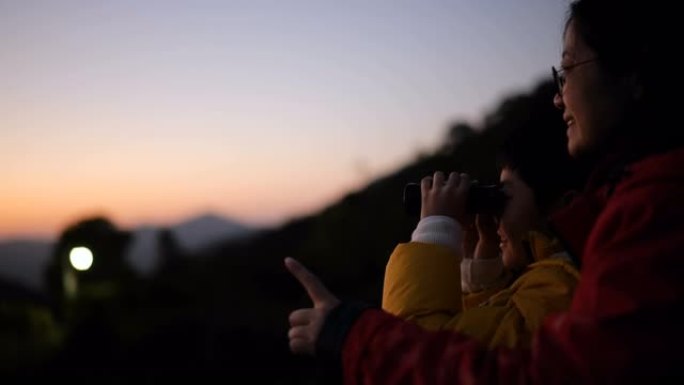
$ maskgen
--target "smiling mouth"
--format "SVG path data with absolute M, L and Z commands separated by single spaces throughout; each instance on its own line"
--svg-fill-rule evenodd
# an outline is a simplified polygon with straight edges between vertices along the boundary
M 566 122 L 567 126 L 566 131 L 566 136 L 569 140 L 572 135 L 575 130 L 575 123 L 574 119 L 568 119 Z
M 569 127 L 575 123 L 575 120 L 573 116 L 566 112 L 567 113 L 564 113 L 562 117 L 568 127 Z

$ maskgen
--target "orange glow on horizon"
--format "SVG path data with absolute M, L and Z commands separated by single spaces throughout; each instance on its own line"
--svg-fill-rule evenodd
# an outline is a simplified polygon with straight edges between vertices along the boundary
M 188 183 L 167 183 L 164 177 L 151 177 L 147 180 L 131 172 L 129 178 L 115 173 L 105 173 L 109 179 L 96 177 L 91 185 L 73 175 L 34 179 L 27 177 L 4 186 L 0 193 L 3 219 L 0 223 L 0 239 L 35 237 L 56 238 L 65 228 L 82 219 L 94 216 L 104 216 L 111 220 L 119 227 L 127 229 L 142 225 L 172 225 L 202 214 L 212 213 L 252 226 L 264 226 L 275 225 L 292 218 L 313 213 L 340 198 L 359 185 L 352 181 L 332 183 L 333 176 L 325 179 L 318 177 L 304 178 L 300 175 L 275 177 L 279 172 L 269 171 L 268 176 L 261 177 L 259 171 L 249 178 L 245 176 L 233 178 L 233 183 L 208 178 L 194 179 L 188 176 L 177 178 Z

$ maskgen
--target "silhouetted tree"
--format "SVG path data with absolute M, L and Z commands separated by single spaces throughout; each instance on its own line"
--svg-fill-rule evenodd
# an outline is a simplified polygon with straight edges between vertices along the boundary
M 177 239 L 171 230 L 167 228 L 160 230 L 158 239 L 160 259 L 162 267 L 163 268 L 174 266 L 178 264 L 183 259 L 183 251 Z
M 448 127 L 447 134 L 443 145 L 442 146 L 441 151 L 445 153 L 449 154 L 453 153 L 456 148 L 462 143 L 466 140 L 470 139 L 478 135 L 471 125 L 464 121 L 457 121 Z

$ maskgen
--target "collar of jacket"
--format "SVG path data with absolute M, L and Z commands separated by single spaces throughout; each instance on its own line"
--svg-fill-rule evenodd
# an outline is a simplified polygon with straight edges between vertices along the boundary
M 624 162 L 625 158 L 619 158 L 613 157 L 597 166 L 584 191 L 576 196 L 568 205 L 555 211 L 549 219 L 548 225 L 556 235 L 575 263 L 579 268 L 584 248 L 596 221 L 616 188 L 622 189 L 626 186 L 647 183 L 651 183 L 656 180 L 677 179 L 684 179 L 684 169 L 675 166 L 684 163 L 684 146 L 663 153 L 653 154 L 629 163 Z
M 539 231 L 529 231 L 525 240 L 529 249 L 528 250 L 534 262 L 556 256 L 565 252 L 562 243 L 557 238 L 553 238 Z
M 549 219 L 548 223 L 554 234 L 556 234 L 559 242 L 579 269 L 581 262 L 581 257 L 586 243 L 596 221 L 606 204 L 609 194 L 610 186 L 606 185 L 601 188 L 590 192 L 585 192 L 575 197 L 567 206 L 556 211 Z
M 616 185 L 625 177 L 629 175 L 629 169 L 627 165 L 639 156 L 640 151 L 635 151 L 636 146 L 634 140 L 629 136 L 613 142 L 602 159 L 593 161 L 585 158 L 581 163 L 581 167 L 588 168 L 589 164 L 593 164 L 582 192 L 572 195 L 572 199 L 563 207 L 555 211 L 548 219 L 548 226 L 557 237 L 564 250 L 577 267 L 581 267 L 581 258 L 584 248 L 595 222 L 605 206 Z
M 625 177 L 630 175 L 633 165 L 653 163 L 653 158 L 657 164 L 661 158 L 678 157 L 684 147 L 682 140 L 667 140 L 667 136 L 643 135 L 643 130 L 625 132 L 620 138 L 615 138 L 606 147 L 599 157 L 593 156 L 577 160 L 577 166 L 590 171 L 587 175 L 587 181 L 583 190 L 589 192 L 599 190 L 607 184 L 612 186 L 605 192 L 612 193 L 612 188 Z

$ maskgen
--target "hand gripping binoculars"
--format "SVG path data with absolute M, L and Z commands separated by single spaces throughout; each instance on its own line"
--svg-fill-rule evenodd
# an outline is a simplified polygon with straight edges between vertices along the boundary
M 479 213 L 500 216 L 504 209 L 507 197 L 503 190 L 502 186 L 498 184 L 492 185 L 480 185 L 476 182 L 472 184 L 468 194 L 466 205 L 468 212 L 475 214 Z M 421 208 L 421 188 L 419 183 L 409 183 L 404 187 L 403 197 L 403 201 L 405 212 L 410 216 L 420 216 Z

